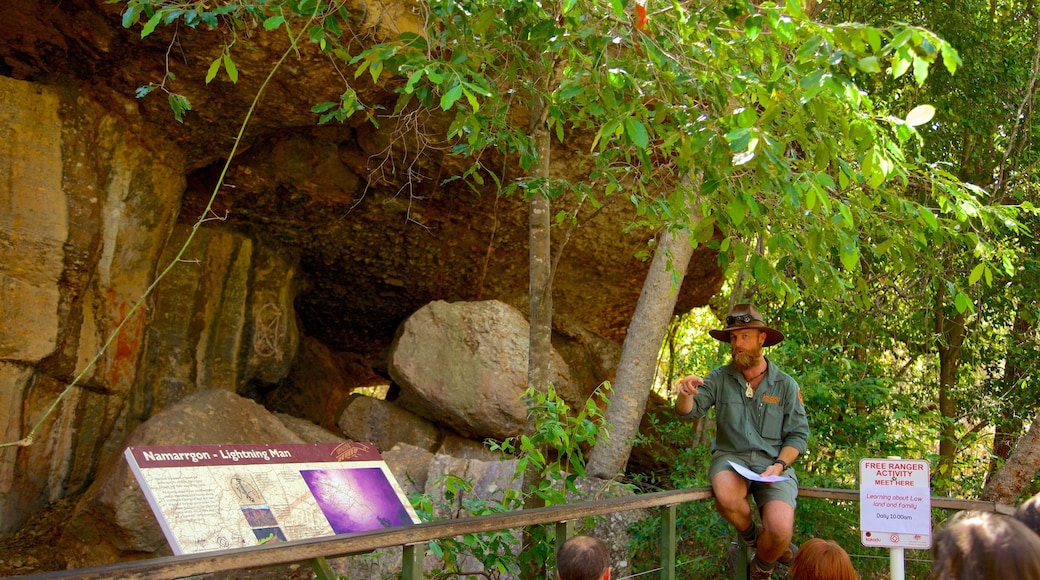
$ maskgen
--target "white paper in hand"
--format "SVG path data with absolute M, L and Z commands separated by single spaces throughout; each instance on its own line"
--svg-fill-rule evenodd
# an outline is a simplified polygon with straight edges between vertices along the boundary
M 772 475 L 764 477 L 754 472 L 743 466 L 730 461 L 730 465 L 742 476 L 750 481 L 754 481 L 770 483 L 789 480 L 788 477 Z

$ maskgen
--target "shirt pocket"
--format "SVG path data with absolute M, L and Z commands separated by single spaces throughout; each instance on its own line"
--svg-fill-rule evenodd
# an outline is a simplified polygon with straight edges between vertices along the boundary
M 763 438 L 769 441 L 779 443 L 781 440 L 784 421 L 784 415 L 783 408 L 777 404 L 764 404 L 764 408 L 761 420 L 760 432 Z

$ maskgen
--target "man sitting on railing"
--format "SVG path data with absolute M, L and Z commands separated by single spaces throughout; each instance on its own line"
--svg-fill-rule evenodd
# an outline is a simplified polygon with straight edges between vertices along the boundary
M 596 537 L 580 535 L 570 538 L 562 545 L 557 554 L 557 575 L 560 580 L 610 580 L 610 559 L 609 550 L 603 542 Z
M 714 339 L 731 344 L 731 363 L 713 370 L 705 379 L 693 374 L 678 381 L 675 408 L 680 417 L 702 418 L 713 405 L 716 410 L 717 431 L 709 474 L 718 512 L 737 529 L 743 542 L 757 550 L 751 564 L 751 580 L 768 580 L 777 561 L 789 565 L 798 549 L 791 544 L 797 492 L 797 479 L 791 465 L 806 449 L 809 427 L 797 382 L 765 358 L 761 349 L 783 341 L 783 334 L 765 324 L 757 309 L 752 304 L 737 304 L 730 310 L 724 329 L 708 331 Z M 784 481 L 766 482 L 750 480 L 738 473 L 734 465 L 747 469 L 762 478 L 787 477 Z M 747 499 L 749 490 L 754 497 L 762 522 L 761 530 L 755 525 Z

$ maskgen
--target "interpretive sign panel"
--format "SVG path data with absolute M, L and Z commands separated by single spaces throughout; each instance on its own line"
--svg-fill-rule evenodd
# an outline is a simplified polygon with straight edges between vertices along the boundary
M 860 518 L 861 540 L 865 546 L 928 549 L 931 545 L 931 519 L 929 465 L 925 460 L 884 459 L 862 459 L 860 465 Z
M 174 553 L 178 555 L 258 545 L 271 542 L 303 539 L 420 523 L 418 518 L 386 463 L 371 443 L 350 443 L 302 444 L 169 446 L 128 447 L 124 454 Z

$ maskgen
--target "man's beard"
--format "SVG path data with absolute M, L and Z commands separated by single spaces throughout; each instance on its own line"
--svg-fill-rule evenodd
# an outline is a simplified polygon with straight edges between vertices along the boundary
M 731 354 L 731 364 L 736 370 L 741 371 L 748 370 L 756 366 L 760 361 L 762 357 L 762 346 L 748 347 L 742 354 Z

